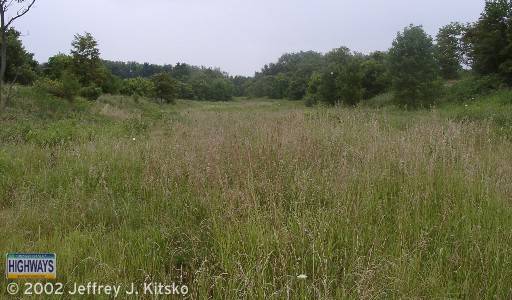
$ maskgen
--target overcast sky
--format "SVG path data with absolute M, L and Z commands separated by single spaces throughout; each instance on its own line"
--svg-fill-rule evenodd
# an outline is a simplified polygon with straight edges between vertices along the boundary
M 103 59 L 170 64 L 181 62 L 197 65 L 219 67 L 233 75 L 252 75 L 265 64 L 276 60 L 282 53 L 309 50 L 325 52 L 337 47 L 346 46 L 356 51 L 365 52 L 388 49 L 397 31 L 411 23 L 423 25 L 430 34 L 435 35 L 439 27 L 454 21 L 466 22 L 475 21 L 483 9 L 485 0 L 244 0 L 38 0 L 35 9 L 14 25 L 24 34 L 23 40 L 27 49 L 35 54 L 36 60 L 43 62 L 58 52 L 68 53 L 74 33 L 89 31 L 98 39 Z

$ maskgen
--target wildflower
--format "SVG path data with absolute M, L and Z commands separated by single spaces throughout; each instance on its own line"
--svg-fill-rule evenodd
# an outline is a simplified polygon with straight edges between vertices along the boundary
M 134 141 L 136 141 L 136 138 L 131 139 Z
M 305 274 L 300 274 L 302 275 L 298 275 L 297 278 L 303 280 L 307 279 L 308 276 Z

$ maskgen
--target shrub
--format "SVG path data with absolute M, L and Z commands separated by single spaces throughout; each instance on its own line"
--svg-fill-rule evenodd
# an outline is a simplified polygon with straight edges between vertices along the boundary
M 18 66 L 17 72 L 17 76 L 16 83 L 18 83 L 24 85 L 28 85 L 32 83 L 36 80 L 37 76 L 37 74 L 32 67 L 32 66 L 26 64 L 19 67 Z
M 62 97 L 63 97 L 63 86 L 61 81 L 59 80 L 55 80 L 45 77 L 43 77 L 35 81 L 34 86 L 35 88 L 41 91 L 55 96 Z
M 123 80 L 120 89 L 120 93 L 124 95 L 130 96 L 151 97 L 154 93 L 155 87 L 152 81 L 141 77 L 133 78 Z
M 312 107 L 318 103 L 318 100 L 315 94 L 310 94 L 308 93 L 305 97 L 305 103 L 306 107 Z
M 493 91 L 501 88 L 505 86 L 505 84 L 501 79 L 499 75 L 491 75 L 487 76 L 469 76 L 455 83 L 451 86 L 447 88 L 447 91 L 444 100 L 448 102 L 453 101 L 462 102 L 467 100 L 471 100 L 479 96 L 486 95 Z
M 102 89 L 98 87 L 94 86 L 87 86 L 89 87 L 84 87 L 80 89 L 80 96 L 81 96 L 89 100 L 96 100 L 100 97 L 102 93 Z
M 73 100 L 80 90 L 80 84 L 76 78 L 71 73 L 67 72 L 63 72 L 60 80 L 54 80 L 46 77 L 38 79 L 34 84 L 36 88 L 52 95 L 70 100 Z
M 69 100 L 73 100 L 75 96 L 77 96 L 80 90 L 81 86 L 78 80 L 72 73 L 68 72 L 64 72 L 61 78 L 62 85 L 63 89 L 63 96 L 64 98 Z

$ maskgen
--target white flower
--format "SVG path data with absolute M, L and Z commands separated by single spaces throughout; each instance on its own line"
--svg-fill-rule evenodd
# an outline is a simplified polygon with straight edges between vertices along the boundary
M 131 139 L 134 141 L 136 141 L 136 138 Z
M 466 105 L 465 103 L 465 107 L 468 107 L 467 103 Z
M 297 278 L 303 280 L 307 279 L 308 276 L 305 274 L 300 274 L 302 275 L 298 275 Z

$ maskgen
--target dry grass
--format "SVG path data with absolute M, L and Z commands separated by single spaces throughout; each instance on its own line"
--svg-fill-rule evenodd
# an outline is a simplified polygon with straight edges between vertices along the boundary
M 155 128 L 133 140 L 126 137 L 98 137 L 90 141 L 46 148 L 31 144 L 9 145 L 4 148 L 5 173 L 2 178 L 1 236 L 0 251 L 56 251 L 59 258 L 59 280 L 65 282 L 93 280 L 107 283 L 183 280 L 190 288 L 192 298 L 294 299 L 457 298 L 512 298 L 512 163 L 512 143 L 495 134 L 491 124 L 447 121 L 434 113 L 422 114 L 408 113 L 408 121 L 398 127 L 394 115 L 376 111 L 340 109 L 301 110 L 292 105 L 274 106 L 234 105 L 251 109 L 233 109 L 221 103 L 218 107 L 195 105 L 181 110 L 180 117 L 160 122 Z M 307 274 L 306 280 L 297 279 L 298 274 Z
M 99 114 L 104 116 L 119 120 L 126 120 L 134 118 L 140 118 L 140 112 L 138 115 L 134 115 L 134 114 L 127 111 L 111 105 L 107 103 L 108 104 L 102 105 L 101 111 L 100 109 Z

